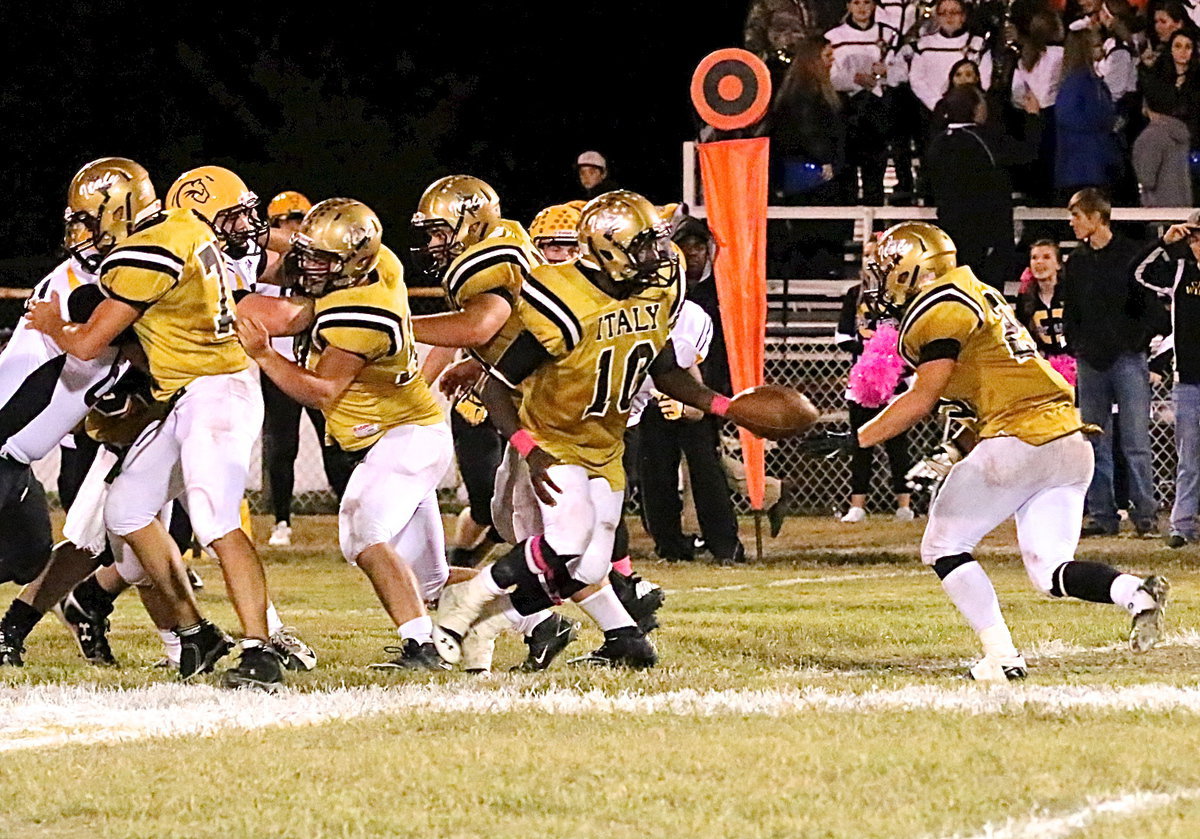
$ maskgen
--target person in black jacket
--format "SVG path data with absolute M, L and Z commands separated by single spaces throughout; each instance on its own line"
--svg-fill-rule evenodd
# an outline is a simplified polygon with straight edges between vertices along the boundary
M 1200 211 L 1192 213 L 1187 223 L 1170 226 L 1163 237 L 1145 248 L 1134 270 L 1134 277 L 1140 283 L 1160 294 L 1169 296 L 1175 349 L 1175 378 L 1172 397 L 1175 412 L 1177 457 L 1176 492 L 1167 541 L 1168 547 L 1179 548 L 1198 539 L 1196 518 L 1200 503 L 1200 264 Z
M 1066 262 L 1063 281 L 1063 314 L 1066 342 L 1078 359 L 1077 393 L 1083 421 L 1100 427 L 1105 434 L 1091 437 L 1096 463 L 1086 502 L 1092 520 L 1082 530 L 1084 536 L 1116 534 L 1119 526 L 1113 483 L 1112 411 L 1117 405 L 1121 448 L 1127 461 L 1132 515 L 1138 536 L 1157 536 L 1157 504 L 1154 492 L 1149 434 L 1150 388 L 1147 352 L 1161 308 L 1151 292 L 1134 281 L 1132 268 L 1140 252 L 1136 244 L 1113 231 L 1110 225 L 1111 204 L 1097 189 L 1085 189 L 1074 194 L 1068 205 L 1071 226 L 1081 243 Z
M 1013 274 L 1014 229 L 1010 167 L 1026 163 L 1036 158 L 1041 137 L 1035 110 L 1027 109 L 1029 120 L 1025 141 L 1018 142 L 987 125 L 987 105 L 982 93 L 973 86 L 953 87 L 939 104 L 948 120 L 947 128 L 932 139 L 925 160 L 929 188 L 938 211 L 938 223 L 957 244 L 959 264 L 969 265 L 981 280 L 1001 290 Z

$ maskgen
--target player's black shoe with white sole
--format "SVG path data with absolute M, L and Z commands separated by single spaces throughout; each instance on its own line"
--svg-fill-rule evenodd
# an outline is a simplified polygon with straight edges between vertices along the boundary
M 657 655 L 653 645 L 645 635 L 635 627 L 626 627 L 604 632 L 604 642 L 598 649 L 587 655 L 570 660 L 569 664 L 643 669 L 653 667 L 657 662 Z
M 201 674 L 212 672 L 217 661 L 230 652 L 234 646 L 232 639 L 211 622 L 204 620 L 195 626 L 174 630 L 181 642 L 179 672 L 181 680 L 187 680 Z
M 553 612 L 549 617 L 538 624 L 524 640 L 528 648 L 527 657 L 522 663 L 511 668 L 513 672 L 534 672 L 546 669 L 552 662 L 577 636 L 580 624 Z
M 272 692 L 284 687 L 284 662 L 273 646 L 259 642 L 244 642 L 237 666 L 222 673 L 221 683 L 223 687 L 232 689 L 249 688 Z
M 384 648 L 384 652 L 396 656 L 389 660 L 369 665 L 369 669 L 382 670 L 441 671 L 449 670 L 450 666 L 440 655 L 432 642 L 420 643 L 413 638 L 405 639 L 402 646 L 389 646 Z

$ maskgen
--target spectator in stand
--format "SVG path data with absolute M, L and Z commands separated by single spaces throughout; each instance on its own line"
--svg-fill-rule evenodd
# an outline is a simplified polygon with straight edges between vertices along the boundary
M 861 298 L 861 284 L 855 284 L 845 294 L 835 337 L 838 348 L 852 355 L 852 364 L 857 363 L 866 343 L 874 335 L 877 324 L 870 319 L 868 311 Z M 902 432 L 884 443 L 891 475 L 891 486 L 896 502 L 894 518 L 899 521 L 910 521 L 915 517 L 910 505 L 911 497 L 906 478 L 911 462 L 907 432 Z M 871 489 L 874 468 L 875 448 L 856 447 L 851 456 L 851 488 L 850 507 L 840 520 L 844 523 L 860 523 L 867 517 L 866 506 Z M 846 396 L 850 425 L 855 432 L 884 410 L 883 406 L 867 407 L 857 402 L 848 389 Z M 898 389 L 903 390 L 905 385 L 899 384 Z
M 617 189 L 616 185 L 611 179 L 608 172 L 608 165 L 604 156 L 597 151 L 589 150 L 580 154 L 576 162 L 576 171 L 582 190 L 583 197 L 588 200 L 606 192 Z
M 922 104 L 923 123 L 926 127 L 923 136 L 927 138 L 934 109 L 945 92 L 945 82 L 953 65 L 962 59 L 969 58 L 977 65 L 981 88 L 986 90 L 990 87 L 992 71 L 992 59 L 984 38 L 968 31 L 966 6 L 959 0 L 939 0 L 936 7 L 937 31 L 920 37 L 912 47 L 908 75 L 911 90 Z
M 1149 122 L 1133 144 L 1133 167 L 1139 184 L 1142 207 L 1192 207 L 1192 186 L 1189 162 L 1190 140 L 1187 124 L 1169 113 L 1174 104 L 1170 90 L 1157 81 L 1145 88 L 1143 110 Z
M 824 38 L 810 38 L 800 44 L 788 74 L 773 103 L 771 140 L 773 191 L 777 203 L 822 206 L 842 203 L 841 186 L 836 177 L 844 165 L 846 141 L 845 127 L 841 114 L 841 101 L 830 80 L 833 57 L 833 47 Z M 842 244 L 852 233 L 845 221 L 782 220 L 773 222 L 768 244 L 772 276 L 839 276 L 843 265 Z
M 1046 359 L 1069 355 L 1063 321 L 1062 284 L 1058 281 L 1062 266 L 1061 252 L 1058 243 L 1049 239 L 1036 240 L 1030 248 L 1028 268 L 1023 274 L 1017 300 L 1017 316 L 1037 343 L 1039 352 Z M 1073 375 L 1067 378 L 1072 385 L 1076 382 Z M 1056 363 L 1056 369 L 1063 371 Z
M 743 47 L 767 62 L 773 55 L 778 61 L 781 52 L 786 53 L 802 39 L 820 33 L 826 26 L 806 0 L 752 0 L 744 26 Z
M 1068 205 L 1071 226 L 1080 243 L 1065 264 L 1062 293 L 1065 340 L 1077 359 L 1077 394 L 1083 421 L 1100 427 L 1104 433 L 1091 439 L 1095 456 L 1095 471 L 1086 498 L 1091 520 L 1083 527 L 1082 536 L 1117 534 L 1119 527 L 1113 481 L 1113 406 L 1119 410 L 1121 447 L 1127 462 L 1133 523 L 1138 537 L 1157 536 L 1156 511 L 1149 436 L 1150 388 L 1147 353 L 1153 333 L 1157 304 L 1152 295 L 1135 281 L 1130 268 L 1140 253 L 1136 244 L 1113 231 L 1110 225 L 1111 204 L 1098 189 L 1084 189 L 1072 196 Z
M 771 11 L 766 31 L 766 48 L 755 52 L 767 66 L 770 73 L 773 90 L 778 90 L 794 61 L 798 47 L 804 39 L 819 32 L 803 16 L 802 12 L 789 1 L 785 6 Z
M 947 128 L 948 122 L 945 111 L 946 95 L 956 87 L 963 86 L 970 87 L 978 91 L 988 103 L 988 124 L 999 129 L 1003 127 L 1003 102 L 992 103 L 994 91 L 985 91 L 980 84 L 979 67 L 973 59 L 961 59 L 951 67 L 946 84 L 944 94 L 935 107 L 931 120 L 924 128 L 929 132 L 924 138 L 926 148 L 931 140 Z
M 848 0 L 845 22 L 826 33 L 826 38 L 834 48 L 834 62 L 830 72 L 833 87 L 842 97 L 847 140 L 846 165 L 839 177 L 844 203 L 859 204 L 859 180 L 861 175 L 861 202 L 868 205 L 882 205 L 884 201 L 883 179 L 886 166 L 889 136 L 884 89 L 903 80 L 903 64 L 898 62 L 894 46 L 899 42 L 899 32 L 875 20 L 875 0 Z
M 1014 273 L 1012 269 L 1014 228 L 1010 167 L 1031 162 L 1037 154 L 1040 127 L 1036 124 L 1037 104 L 1031 93 L 1026 100 L 1027 140 L 1019 142 L 986 126 L 987 106 L 981 91 L 966 85 L 952 89 L 943 100 L 944 112 L 949 122 L 946 130 L 934 138 L 925 157 L 933 203 L 937 207 L 939 224 L 956 243 L 959 264 L 969 265 L 981 280 L 1001 290 Z
M 1171 225 L 1161 239 L 1151 244 L 1142 255 L 1134 270 L 1136 280 L 1152 290 L 1168 298 L 1172 314 L 1172 331 L 1175 347 L 1175 378 L 1172 396 L 1175 414 L 1177 459 L 1176 492 L 1166 544 L 1174 549 L 1198 540 L 1197 514 L 1200 503 L 1200 264 L 1200 211 L 1192 213 L 1187 223 Z
M 1137 62 L 1133 44 L 1133 28 L 1135 24 L 1135 12 L 1126 0 L 1105 0 L 1098 10 L 1097 19 L 1101 26 L 1101 52 L 1096 64 L 1096 72 L 1108 88 L 1120 115 L 1127 116 L 1136 111 Z
M 337 445 L 326 443 L 324 418 L 320 410 L 303 406 L 285 393 L 265 374 L 260 379 L 264 408 L 262 457 L 275 521 L 268 541 L 271 546 L 290 546 L 292 534 L 290 519 L 294 485 L 294 468 L 299 449 L 301 414 L 306 413 L 321 445 L 323 467 L 328 483 L 340 500 L 344 492 L 353 467 Z M 295 191 L 285 191 L 275 196 L 268 205 L 268 216 L 272 237 L 285 241 L 299 228 L 300 223 L 311 204 L 305 196 Z M 287 359 L 295 359 L 292 337 L 271 338 L 272 347 Z M 259 293 L 274 296 L 281 293 L 278 287 L 260 283 L 257 289 Z M 266 253 L 269 264 L 274 264 L 281 256 L 269 249 Z
M 1029 196 L 1031 204 L 1047 204 L 1052 200 L 1053 164 L 1055 157 L 1055 105 L 1062 76 L 1063 47 L 1057 44 L 1063 39 L 1063 29 L 1060 17 L 1052 11 L 1042 10 L 1032 16 L 1026 29 L 1018 35 L 1019 56 L 1014 70 L 1011 88 L 1011 104 L 1032 114 L 1028 107 L 1031 101 L 1039 107 L 1039 121 L 1041 136 L 1036 158 L 1022 174 L 1021 190 Z
M 1200 93 L 1200 54 L 1197 50 L 1197 37 L 1193 29 L 1181 29 L 1171 35 L 1165 51 L 1151 68 L 1143 73 L 1142 86 L 1144 90 L 1157 85 L 1171 96 L 1171 104 L 1166 111 L 1185 122 L 1188 127 L 1192 148 L 1200 147 Z
M 1055 108 L 1056 144 L 1054 185 L 1061 192 L 1072 192 L 1084 187 L 1106 188 L 1112 184 L 1120 164 L 1114 132 L 1116 117 L 1113 101 L 1107 87 L 1095 74 L 1093 56 L 1097 38 L 1091 29 L 1082 29 L 1069 32 L 1064 48 L 1063 73 Z
M 774 100 L 772 114 L 771 151 L 776 157 L 776 195 L 789 204 L 800 198 L 804 203 L 816 205 L 835 204 L 838 194 L 834 179 L 845 162 L 846 130 L 841 117 L 841 101 L 832 84 L 830 74 L 834 58 L 833 46 L 824 37 L 804 40 L 798 47 L 788 73 Z
M 914 152 L 918 155 L 923 152 L 927 137 L 922 133 L 925 128 L 921 118 L 921 107 L 907 79 L 907 56 L 904 45 L 915 39 L 923 18 L 923 0 L 876 0 L 876 20 L 900 33 L 896 47 L 898 61 L 903 64 L 904 78 L 895 77 L 883 91 L 888 113 L 889 135 L 889 148 L 897 183 L 889 200 L 894 205 L 907 205 L 912 203 L 915 196 Z
M 1176 0 L 1169 0 L 1154 11 L 1152 25 L 1149 29 L 1147 46 L 1140 56 L 1142 68 L 1151 68 L 1165 51 L 1172 35 L 1181 29 L 1192 26 L 1182 4 Z

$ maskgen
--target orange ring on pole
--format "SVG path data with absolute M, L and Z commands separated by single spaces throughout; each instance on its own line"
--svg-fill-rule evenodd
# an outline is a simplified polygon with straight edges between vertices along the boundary
M 703 120 L 715 129 L 731 131 L 747 127 L 762 119 L 768 110 L 771 94 L 770 75 L 765 63 L 754 54 L 740 48 L 727 48 L 712 52 L 702 60 L 694 72 L 691 83 L 691 97 L 694 106 Z

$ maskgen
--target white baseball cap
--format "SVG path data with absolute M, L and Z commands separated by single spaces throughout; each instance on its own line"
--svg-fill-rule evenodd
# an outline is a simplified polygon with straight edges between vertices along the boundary
M 607 169 L 607 163 L 605 157 L 598 152 L 593 150 L 582 152 L 577 159 L 576 166 L 590 166 L 605 170 Z

